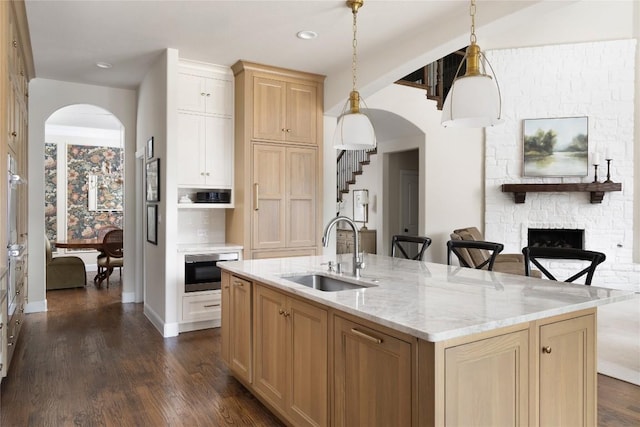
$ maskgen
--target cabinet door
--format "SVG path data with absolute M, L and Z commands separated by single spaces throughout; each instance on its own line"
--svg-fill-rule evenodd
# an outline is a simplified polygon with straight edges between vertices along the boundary
M 286 168 L 287 173 L 286 182 L 287 203 L 286 220 L 287 227 L 286 242 L 286 247 L 307 247 L 316 245 L 316 183 L 317 179 L 316 168 L 316 149 L 310 148 L 287 148 L 286 157 L 287 155 Z
M 286 122 L 285 135 L 286 141 L 311 144 L 316 144 L 317 109 L 316 100 L 316 87 L 307 85 L 289 83 L 286 87 Z
M 596 426 L 596 384 L 595 315 L 588 315 L 540 326 L 539 400 L 540 404 L 539 425 L 544 426 Z
M 188 111 L 201 113 L 205 113 L 205 104 L 207 101 L 207 94 L 205 86 L 205 78 L 196 75 L 185 73 L 179 73 L 178 80 L 178 109 Z
M 269 249 L 285 247 L 285 148 L 263 144 L 253 144 L 253 196 L 252 200 L 253 218 L 252 243 L 254 249 Z
M 529 385 L 528 379 L 529 371 L 529 330 L 524 330 L 445 349 L 445 417 L 447 425 L 458 426 L 511 426 L 528 425 Z
M 178 143 L 179 143 L 177 164 L 178 182 L 181 185 L 191 185 L 198 186 L 205 184 L 205 167 L 204 156 L 201 151 L 201 146 L 204 142 L 206 133 L 205 123 L 205 117 L 192 114 L 178 113 Z
M 284 141 L 286 130 L 284 120 L 284 111 L 286 91 L 286 83 L 275 80 L 255 77 L 254 82 L 253 130 L 253 138 L 257 139 L 277 141 Z
M 221 277 L 221 349 L 222 359 L 230 366 L 230 326 L 231 318 L 230 314 L 231 310 L 230 291 L 231 275 L 223 270 Z
M 285 316 L 286 310 L 286 297 L 280 293 L 256 284 L 255 289 L 254 316 L 254 349 L 255 353 L 254 372 L 254 388 L 277 409 L 284 410 L 285 406 L 286 380 L 286 320 Z
M 328 340 L 327 311 L 296 299 L 290 298 L 287 320 L 288 324 L 288 342 L 287 365 L 290 370 L 288 382 L 288 412 L 295 425 L 302 426 L 328 426 L 328 389 L 327 380 L 328 358 L 327 354 Z
M 231 329 L 229 332 L 230 340 L 230 368 L 234 373 L 238 377 L 249 383 L 252 381 L 252 363 L 251 359 L 252 351 L 252 336 L 251 307 L 252 283 L 234 276 L 231 279 L 231 310 L 230 315 L 231 319 L 230 323 Z
M 232 166 L 233 132 L 231 119 L 211 116 L 202 117 L 206 124 L 205 129 L 205 138 L 203 142 L 204 149 L 201 153 L 205 164 L 204 169 L 204 183 L 208 186 L 215 188 L 231 188 L 232 184 Z
M 336 426 L 412 426 L 412 369 L 411 344 L 380 332 L 336 316 L 334 324 L 334 401 L 334 417 Z
M 204 78 L 205 92 L 205 112 L 208 114 L 230 117 L 233 111 L 233 83 L 229 80 L 210 78 Z

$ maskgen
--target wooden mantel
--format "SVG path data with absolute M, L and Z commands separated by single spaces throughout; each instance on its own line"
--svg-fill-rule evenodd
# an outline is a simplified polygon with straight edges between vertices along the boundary
M 515 203 L 525 203 L 526 192 L 590 192 L 590 203 L 601 203 L 603 199 L 605 192 L 617 191 L 621 191 L 621 183 L 609 182 L 595 183 L 575 183 L 545 184 L 541 183 L 535 184 L 502 184 L 502 192 L 510 192 L 514 193 L 514 199 Z

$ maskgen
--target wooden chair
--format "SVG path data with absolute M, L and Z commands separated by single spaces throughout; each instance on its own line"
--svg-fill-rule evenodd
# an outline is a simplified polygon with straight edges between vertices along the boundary
M 395 258 L 397 254 L 407 259 L 417 260 L 422 261 L 426 250 L 433 241 L 428 237 L 400 235 L 394 235 L 392 238 L 392 243 L 391 256 Z M 404 248 L 402 244 L 417 244 L 417 254 L 413 256 L 408 255 L 406 245 Z
M 566 282 L 572 282 L 581 277 L 586 275 L 584 284 L 590 286 L 597 266 L 606 260 L 606 256 L 604 253 L 579 249 L 569 248 L 541 247 L 525 247 L 522 251 L 525 258 L 525 274 L 529 277 L 531 270 L 530 263 L 534 264 L 549 280 L 560 281 L 539 262 L 540 259 L 569 260 L 588 261 L 589 265 L 563 281 Z
M 451 253 L 455 254 L 459 261 L 460 266 L 469 268 L 482 269 L 493 271 L 495 261 L 498 255 L 504 248 L 503 244 L 493 242 L 472 240 L 451 240 L 447 242 L 447 264 L 451 266 Z M 489 254 L 489 256 L 481 262 L 476 264 L 469 253 L 470 248 L 472 250 L 482 250 Z
M 123 268 L 123 230 L 119 229 L 115 230 L 111 230 L 107 232 L 103 240 L 103 250 L 106 256 L 98 259 L 98 266 L 103 269 L 106 276 L 107 284 L 107 289 L 109 286 L 109 278 L 114 268 Z
M 97 230 L 97 239 L 104 241 L 104 238 L 109 231 L 116 230 L 120 229 L 120 227 L 113 225 L 106 225 Z M 103 269 L 100 265 L 100 259 L 107 256 L 103 250 L 98 253 L 97 258 L 97 263 L 98 275 L 104 273 Z M 120 275 L 121 273 L 121 267 L 120 269 Z

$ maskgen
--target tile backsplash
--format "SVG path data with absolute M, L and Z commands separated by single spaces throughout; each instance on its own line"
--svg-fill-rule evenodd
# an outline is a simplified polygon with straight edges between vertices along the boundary
M 225 209 L 179 209 L 178 216 L 178 244 L 189 243 L 225 243 Z

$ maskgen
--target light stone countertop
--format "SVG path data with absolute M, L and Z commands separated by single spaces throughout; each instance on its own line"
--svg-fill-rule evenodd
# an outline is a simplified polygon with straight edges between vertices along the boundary
M 238 261 L 221 263 L 221 269 L 256 280 L 299 296 L 354 315 L 428 341 L 435 342 L 468 335 L 638 297 L 634 292 L 559 282 L 514 275 L 367 254 L 365 260 L 367 265 L 359 282 L 372 286 L 362 289 L 327 292 L 315 290 L 280 277 L 300 273 L 320 272 L 350 281 L 356 280 L 351 276 L 352 254 Z M 337 260 L 343 263 L 343 274 L 328 273 L 326 263 Z
M 227 251 L 236 251 L 241 253 L 243 248 L 241 245 L 222 243 L 182 243 L 177 245 L 177 252 L 182 253 L 202 253 L 215 252 L 217 253 Z

